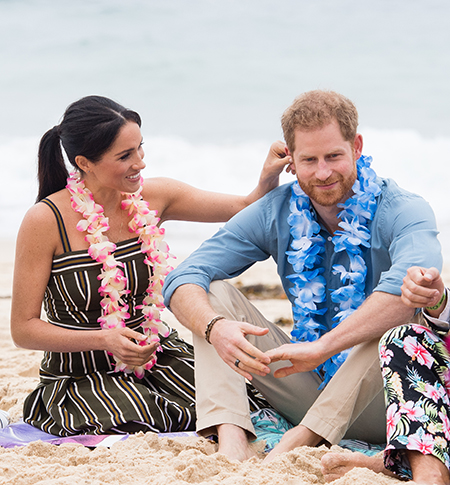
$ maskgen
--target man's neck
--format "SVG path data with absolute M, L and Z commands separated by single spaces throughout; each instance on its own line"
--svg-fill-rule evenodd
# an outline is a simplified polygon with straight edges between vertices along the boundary
M 337 204 L 330 206 L 325 206 L 318 204 L 315 200 L 310 199 L 311 202 L 316 212 L 318 218 L 320 222 L 327 230 L 332 236 L 336 232 L 334 231 L 341 229 L 338 224 L 342 220 L 337 216 L 342 210 L 342 208 L 337 206 Z M 337 203 L 344 203 L 355 193 L 351 190 Z
M 338 218 L 338 213 L 342 210 L 336 206 L 325 207 L 315 203 L 314 201 L 311 201 L 314 207 L 319 221 L 332 236 L 336 230 L 340 229 L 339 226 L 340 218 Z

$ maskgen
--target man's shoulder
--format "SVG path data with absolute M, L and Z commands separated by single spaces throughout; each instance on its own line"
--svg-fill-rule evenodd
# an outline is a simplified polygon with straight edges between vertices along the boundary
M 409 231 L 416 227 L 418 223 L 426 225 L 424 227 L 434 230 L 436 225 L 434 212 L 429 203 L 420 195 L 398 186 L 394 180 L 390 179 L 377 179 L 381 189 L 381 194 L 377 197 L 378 201 L 378 206 L 373 221 L 374 227 L 381 225 L 382 230 L 385 231 L 389 228 L 409 228 Z
M 377 177 L 377 182 L 381 188 L 380 201 L 382 203 L 388 203 L 395 200 L 401 201 L 402 200 L 409 201 L 407 200 L 416 199 L 425 202 L 424 198 L 418 194 L 407 190 L 397 184 L 393 179 Z
M 294 182 L 291 182 L 277 187 L 258 200 L 254 202 L 233 217 L 230 221 L 245 219 L 251 215 L 252 216 L 262 211 L 267 218 L 271 214 L 278 214 L 285 207 L 289 207 L 289 203 L 292 191 L 291 188 Z
M 279 186 L 274 189 L 263 197 L 263 199 L 268 198 L 268 199 L 277 200 L 289 199 L 291 195 L 292 189 L 292 185 L 296 182 L 294 181 L 287 183 Z
M 236 232 L 241 232 L 245 233 L 252 232 L 259 228 L 264 232 L 283 214 L 288 210 L 292 183 L 277 187 L 233 216 L 224 226 L 227 231 Z

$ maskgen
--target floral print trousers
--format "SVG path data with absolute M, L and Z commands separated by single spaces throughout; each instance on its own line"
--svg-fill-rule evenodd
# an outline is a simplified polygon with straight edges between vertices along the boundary
M 385 334 L 380 341 L 380 360 L 385 392 L 387 420 L 387 444 L 384 456 L 385 467 L 403 478 L 411 479 L 412 477 L 405 450 L 416 450 L 424 454 L 432 454 L 450 468 L 449 450 L 450 436 L 450 405 L 448 393 L 450 389 L 449 371 L 450 367 L 450 357 L 442 338 L 428 327 L 416 324 L 409 324 L 394 328 Z

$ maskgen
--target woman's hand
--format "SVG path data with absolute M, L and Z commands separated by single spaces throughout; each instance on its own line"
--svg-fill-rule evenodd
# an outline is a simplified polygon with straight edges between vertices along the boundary
M 258 186 L 264 193 L 269 191 L 278 186 L 279 182 L 279 176 L 286 166 L 286 172 L 291 172 L 292 162 L 291 157 L 286 154 L 286 144 L 283 142 L 278 140 L 272 144 L 270 148 L 262 169 Z
M 157 349 L 159 342 L 155 342 L 148 344 L 139 344 L 139 342 L 145 342 L 148 338 L 141 333 L 137 332 L 126 327 L 120 327 L 112 329 L 101 330 L 104 343 L 104 349 L 114 355 L 117 359 L 131 367 L 136 367 L 144 365 L 151 360 L 151 356 Z

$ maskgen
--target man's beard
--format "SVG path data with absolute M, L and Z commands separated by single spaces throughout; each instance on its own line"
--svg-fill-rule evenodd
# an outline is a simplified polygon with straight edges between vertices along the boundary
M 344 202 L 344 198 L 350 192 L 357 177 L 356 163 L 354 169 L 351 175 L 345 179 L 341 174 L 335 174 L 327 180 L 323 181 L 314 180 L 308 183 L 305 183 L 300 180 L 298 180 L 300 186 L 307 196 L 314 202 L 322 206 L 327 207 L 333 206 L 340 202 Z M 337 182 L 337 186 L 329 191 L 323 191 L 317 188 L 316 185 L 329 185 Z

